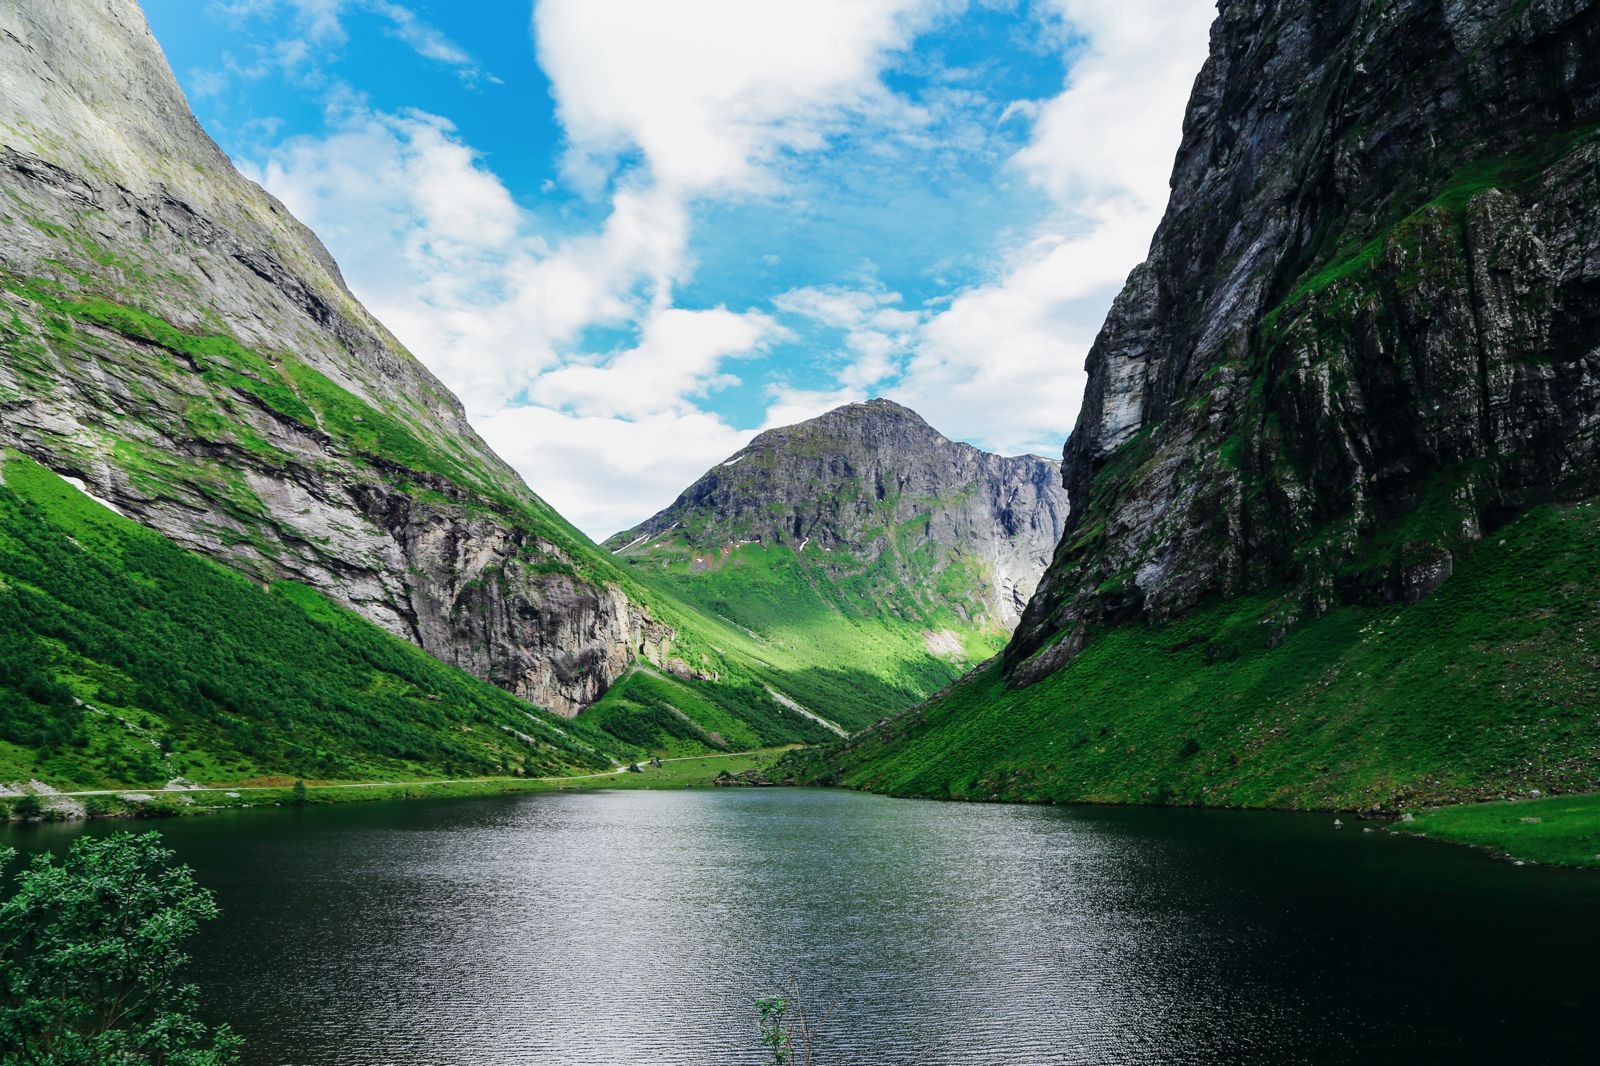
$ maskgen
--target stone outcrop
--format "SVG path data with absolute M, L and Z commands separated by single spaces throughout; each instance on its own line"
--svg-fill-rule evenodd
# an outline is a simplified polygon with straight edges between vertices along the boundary
M 665 660 L 674 633 L 628 596 L 607 559 L 533 494 L 469 427 L 459 402 L 354 299 L 324 247 L 278 201 L 240 175 L 195 121 L 134 0 L 52 0 L 0 5 L 0 446 L 23 451 L 184 546 L 266 580 L 288 578 L 312 584 L 395 634 L 543 706 L 570 715 L 597 698 L 636 655 Z
M 663 538 L 679 538 L 697 553 L 749 542 L 789 547 L 814 564 L 841 577 L 871 572 L 885 575 L 876 599 L 910 610 L 920 603 L 948 607 L 969 624 L 1013 628 L 1047 563 L 1067 513 L 1056 462 L 1033 456 L 1004 457 L 948 440 L 911 410 L 885 399 L 844 406 L 798 425 L 769 430 L 686 489 L 672 505 L 639 526 L 613 536 L 604 545 L 620 555 L 649 554 Z M 941 636 L 930 634 L 929 652 L 940 655 Z M 953 635 L 941 639 L 960 648 Z
M 1173 176 L 1173 195 L 1146 262 L 1131 274 L 1090 354 L 1087 395 L 1063 463 L 1073 509 L 1055 559 L 1006 654 L 1014 683 L 1028 683 L 1068 662 L 1100 626 L 1175 618 L 1207 598 L 1280 590 L 1284 605 L 1267 634 L 1343 602 L 1417 601 L 1450 577 L 1456 553 L 1532 505 L 1600 492 L 1600 3 L 1577 0 L 1222 0 L 1209 59 L 1196 83 Z

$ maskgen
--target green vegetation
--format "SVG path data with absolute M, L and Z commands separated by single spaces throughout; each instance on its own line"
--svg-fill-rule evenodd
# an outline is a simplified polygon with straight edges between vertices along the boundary
M 958 798 L 1346 808 L 1452 802 L 1517 793 L 1600 790 L 1600 503 L 1538 508 L 1496 532 L 1457 559 L 1453 576 L 1416 606 L 1346 607 L 1298 621 L 1293 603 L 1259 595 L 1206 606 L 1167 627 L 1131 625 L 1100 632 L 1067 667 L 1028 688 L 1010 689 L 995 662 L 958 683 L 949 694 L 829 751 L 794 755 L 785 770 L 807 779 L 903 794 Z
M 14 877 L 14 890 L 0 905 L 0 1066 L 223 1066 L 237 1061 L 240 1042 L 225 1025 L 211 1029 L 194 1017 L 198 991 L 178 976 L 188 957 L 182 947 L 201 925 L 219 914 L 211 893 L 197 884 L 190 868 L 173 865 L 173 853 L 161 846 L 157 834 L 120 834 L 102 838 L 78 838 L 61 861 L 46 853 L 36 857 Z M 15 860 L 14 851 L 0 850 L 0 866 Z
M 278 774 L 352 780 L 509 774 L 537 775 L 607 767 L 632 748 L 582 722 L 564 722 L 423 653 L 300 584 L 260 585 L 182 550 L 161 536 L 107 510 L 31 461 L 13 457 L 4 462 L 0 502 L 0 780 L 42 778 L 60 787 L 158 786 L 179 775 L 198 781 L 241 781 Z
M 1539 799 L 1463 805 L 1415 812 L 1413 821 L 1396 825 L 1397 831 L 1449 842 L 1487 847 L 1511 857 L 1545 863 L 1578 866 L 1600 866 L 1600 795 L 1575 795 Z
M 948 611 L 891 598 L 888 590 L 903 587 L 888 554 L 867 566 L 841 552 L 810 551 L 799 555 L 786 546 L 740 545 L 726 553 L 712 552 L 712 563 L 698 562 L 681 540 L 637 560 L 636 576 L 721 625 L 716 648 L 753 679 L 776 688 L 818 714 L 848 729 L 858 729 L 943 687 L 971 665 L 998 651 L 1004 633 L 977 629 Z M 961 654 L 948 659 L 929 650 L 928 635 L 941 632 L 953 635 Z M 759 735 L 764 744 L 783 739 L 769 731 Z M 795 739 L 826 739 L 809 731 Z
M 696 739 L 702 733 L 724 732 L 730 748 L 820 739 L 827 730 L 770 699 L 768 685 L 790 693 L 803 703 L 847 700 L 844 718 L 863 723 L 926 692 L 846 668 L 840 677 L 812 668 L 852 642 L 836 641 L 815 653 L 753 655 L 741 630 L 684 602 L 669 583 L 617 563 L 486 456 L 467 453 L 454 438 L 434 439 L 418 427 L 431 423 L 404 409 L 387 410 L 362 398 L 293 354 L 257 352 L 224 332 L 193 333 L 136 307 L 51 281 L 0 276 L 0 285 L 27 304 L 43 328 L 32 331 L 14 309 L 9 327 L 0 321 L 0 343 L 19 356 L 15 368 L 30 389 L 45 392 L 75 362 L 127 359 L 131 341 L 138 374 L 182 399 L 181 424 L 163 430 L 234 449 L 193 454 L 151 446 L 131 437 L 61 447 L 101 459 L 107 450 L 141 492 L 188 503 L 198 497 L 235 521 L 238 527 L 213 530 L 224 543 L 243 543 L 268 562 L 281 554 L 278 520 L 249 487 L 239 468 L 250 465 L 273 472 L 293 462 L 355 463 L 360 477 L 375 478 L 416 501 L 447 512 L 490 514 L 499 524 L 528 533 L 528 546 L 518 564 L 524 574 L 560 573 L 594 585 L 613 584 L 674 632 L 670 653 L 689 673 L 716 681 L 685 683 L 701 695 L 677 700 L 679 714 L 654 701 L 617 701 L 600 716 L 611 728 L 591 731 L 581 743 L 624 737 L 658 752 L 718 749 L 721 745 Z M 325 455 L 291 457 L 264 439 L 262 420 L 286 421 L 335 443 Z M 309 613 L 321 610 L 303 591 L 277 590 Z M 325 776 L 340 772 L 325 763 L 301 760 L 297 770 Z M 151 396 L 151 416 L 169 416 L 173 398 Z M 705 707 L 717 708 L 694 727 L 681 720 Z M 6 771 L 6 751 L 0 747 L 0 775 Z M 641 711 L 639 721 L 624 720 L 629 711 Z M 17 683 L 38 686 L 33 674 Z M 42 734 L 24 745 L 38 747 Z
M 752 680 L 720 679 L 715 683 L 675 677 L 641 664 L 618 681 L 602 700 L 580 717 L 623 742 L 673 755 L 712 750 L 742 750 L 785 744 L 793 740 L 822 741 L 833 735 L 824 727 L 805 718 L 796 724 L 796 716 L 776 702 L 764 687 Z

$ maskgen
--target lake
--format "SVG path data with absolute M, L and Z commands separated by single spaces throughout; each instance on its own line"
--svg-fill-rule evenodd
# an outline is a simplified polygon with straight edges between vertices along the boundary
M 1592 1062 L 1600 1045 L 1600 874 L 1511 865 L 1466 849 L 1332 827 L 1332 816 L 1146 809 L 972 805 L 899 800 L 840 791 L 770 789 L 678 792 L 617 791 L 240 811 L 153 824 L 217 894 L 225 915 L 198 939 L 195 970 L 208 1012 L 246 1035 L 250 1065 L 759 1063 L 754 999 L 797 986 L 810 1011 L 826 1017 L 823 1061 L 867 1064 Z M 129 823 L 0 828 L 0 840 L 32 850 Z

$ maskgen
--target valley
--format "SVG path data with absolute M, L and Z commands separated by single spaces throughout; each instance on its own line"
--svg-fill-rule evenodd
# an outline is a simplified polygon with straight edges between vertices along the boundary
M 723 1062 L 921 1064 L 1589 1061 L 1600 859 L 1600 0 L 1219 0 L 1005 5 L 888 0 L 738 5 L 539 0 L 504 6 L 308 0 L 178 6 L 169 0 L 0 0 L 0 1056 L 0 1066 Z

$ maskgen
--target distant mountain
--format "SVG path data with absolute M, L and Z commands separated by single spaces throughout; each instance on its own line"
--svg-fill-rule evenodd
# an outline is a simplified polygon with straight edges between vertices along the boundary
M 604 542 L 614 554 L 663 562 L 686 558 L 692 573 L 715 571 L 744 544 L 786 548 L 813 565 L 809 571 L 840 596 L 852 596 L 911 621 L 953 622 L 966 629 L 1009 630 L 1016 624 L 1059 539 L 1068 508 L 1057 462 L 1033 456 L 1003 457 L 948 440 L 910 409 L 883 398 L 844 406 L 797 425 L 770 430 L 695 482 L 668 509 Z
M 885 399 L 847 405 L 800 424 L 768 431 L 687 488 L 671 506 L 640 525 L 609 538 L 604 546 L 637 569 L 667 582 L 677 595 L 796 655 L 810 649 L 820 668 L 889 680 L 902 692 L 901 703 L 920 698 L 1001 647 L 1051 557 L 1067 510 L 1057 462 L 1031 456 L 1001 457 L 946 438 L 911 410 Z M 829 706 L 847 705 L 860 685 L 846 684 L 828 698 Z M 892 711 L 895 700 L 876 699 L 864 713 Z
M 1168 207 L 1145 263 L 1132 272 L 1089 355 L 1085 402 L 1064 456 L 1072 509 L 1062 544 L 1000 664 L 856 742 L 824 776 L 891 790 L 957 796 L 1347 807 L 1600 788 L 1600 630 L 1594 611 L 1600 580 L 1600 4 L 1590 0 L 1398 0 L 1386 3 L 1223 0 L 1185 123 Z

